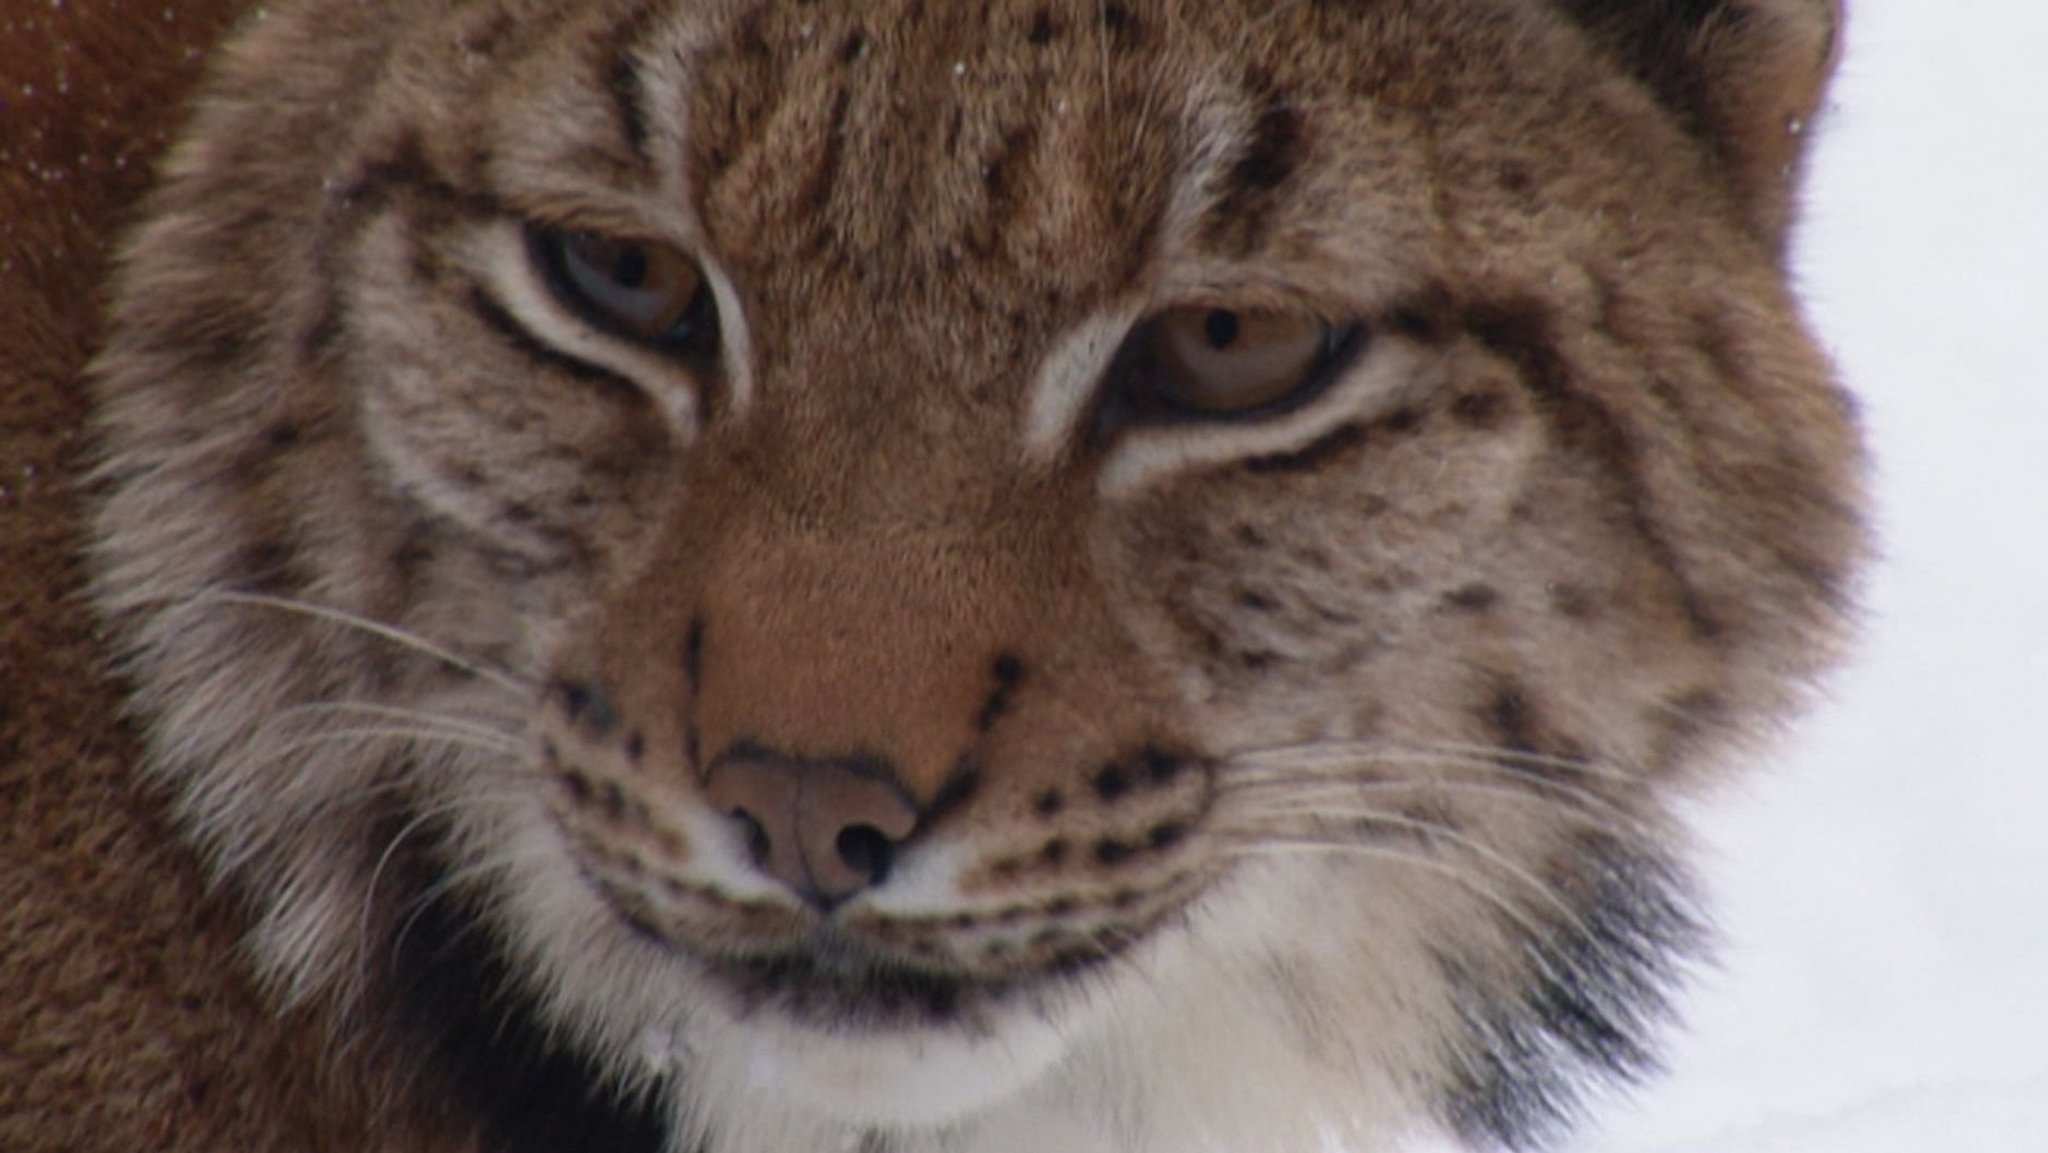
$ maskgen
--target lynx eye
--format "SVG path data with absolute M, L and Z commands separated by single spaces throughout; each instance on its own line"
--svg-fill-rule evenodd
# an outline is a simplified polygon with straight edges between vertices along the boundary
M 673 248 L 659 243 L 616 238 L 587 231 L 535 229 L 530 234 L 532 249 L 554 294 L 587 322 L 614 335 L 670 351 L 704 354 L 716 349 L 718 334 L 716 306 L 700 266 Z
M 1307 313 L 1186 306 L 1167 309 L 1143 322 L 1133 333 L 1121 355 L 1115 402 L 1136 412 L 1195 419 L 1250 419 L 1287 411 L 1318 393 L 1361 342 L 1362 325 L 1339 326 Z

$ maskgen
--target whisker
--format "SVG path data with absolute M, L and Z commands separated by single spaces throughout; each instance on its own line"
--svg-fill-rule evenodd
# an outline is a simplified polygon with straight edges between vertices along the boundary
M 514 756 L 525 752 L 525 745 L 510 741 L 491 742 L 474 733 L 458 731 L 450 732 L 424 727 L 380 726 L 352 726 L 305 734 L 288 741 L 277 750 L 279 755 L 301 752 L 324 745 L 356 740 L 394 739 L 420 743 L 436 743 Z
M 404 721 L 420 722 L 443 730 L 469 732 L 481 737 L 516 741 L 520 739 L 513 732 L 485 723 L 456 716 L 376 702 L 356 700 L 314 701 L 293 705 L 278 711 L 279 718 L 300 715 L 316 715 L 325 713 L 352 714 Z
M 1546 777 L 1533 777 L 1521 774 L 1504 775 L 1499 766 L 1472 759 L 1445 759 L 1421 754 L 1339 762 L 1305 769 L 1261 768 L 1230 772 L 1220 786 L 1221 793 L 1298 793 L 1337 798 L 1360 792 L 1459 792 L 1521 803 L 1547 804 L 1555 811 L 1575 810 L 1583 815 L 1596 816 L 1625 828 L 1648 831 L 1652 824 L 1615 802 L 1583 786 Z M 1435 772 L 1426 778 L 1359 780 L 1345 776 L 1345 770 L 1383 765 L 1416 766 L 1468 774 L 1462 778 Z
M 454 669 L 525 699 L 534 695 L 535 686 L 525 683 L 508 673 L 488 668 L 411 632 L 341 609 L 271 595 L 221 589 L 207 591 L 194 597 L 192 603 L 214 603 L 264 608 L 293 613 L 354 629 L 430 657 Z
M 1335 759 L 1368 759 L 1389 763 L 1427 763 L 1428 759 L 1455 760 L 1496 769 L 1511 766 L 1558 770 L 1575 776 L 1587 776 L 1622 784 L 1634 784 L 1637 776 L 1586 758 L 1568 758 L 1485 745 L 1435 742 L 1395 746 L 1379 742 L 1334 740 L 1318 741 L 1245 750 L 1231 754 L 1231 760 L 1249 763 L 1312 763 Z
M 1345 822 L 1411 833 L 1427 843 L 1441 842 L 1466 853 L 1481 863 L 1490 865 L 1508 879 L 1516 881 L 1535 898 L 1542 901 L 1576 930 L 1585 931 L 1584 920 L 1577 910 L 1557 895 L 1554 887 L 1502 853 L 1473 838 L 1441 825 L 1380 811 L 1360 809 L 1339 816 Z M 1277 832 L 1282 841 L 1306 835 L 1284 826 L 1275 829 L 1248 828 L 1242 831 L 1255 836 L 1265 836 Z M 1329 819 L 1329 810 L 1312 810 L 1304 816 Z M 1333 841 L 1339 845 L 1353 842 Z
M 1229 855 L 1243 859 L 1290 854 L 1329 854 L 1361 857 L 1417 869 L 1447 879 L 1484 901 L 1509 920 L 1531 940 L 1541 940 L 1549 936 L 1527 911 L 1491 886 L 1446 862 L 1389 846 L 1328 840 L 1304 836 L 1282 837 L 1260 835 L 1247 838 L 1241 845 L 1225 849 Z

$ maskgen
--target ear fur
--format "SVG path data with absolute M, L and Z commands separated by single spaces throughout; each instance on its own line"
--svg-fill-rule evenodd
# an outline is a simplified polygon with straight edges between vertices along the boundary
M 1557 6 L 1656 94 L 1713 153 L 1758 233 L 1781 248 L 1792 218 L 1807 125 L 1818 108 L 1839 54 L 1844 0 L 1554 0 Z

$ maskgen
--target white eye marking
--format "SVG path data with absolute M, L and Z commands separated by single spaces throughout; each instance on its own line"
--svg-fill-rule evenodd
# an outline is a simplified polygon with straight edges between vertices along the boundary
M 518 224 L 500 220 L 470 235 L 463 243 L 463 260 L 517 323 L 541 341 L 574 358 L 605 368 L 636 384 L 657 403 L 676 435 L 686 443 L 698 434 L 701 418 L 700 393 L 706 383 L 664 354 L 593 330 L 589 323 L 572 312 L 548 286 L 530 258 Z M 736 412 L 742 412 L 752 395 L 748 332 L 729 278 L 711 261 L 703 260 L 701 270 L 718 306 L 724 383 Z
M 1096 315 L 1071 330 L 1044 359 L 1030 394 L 1023 440 L 1026 463 L 1041 467 L 1053 464 L 1083 431 L 1078 427 L 1090 412 L 1110 363 L 1140 311 L 1135 305 L 1126 311 Z
M 1420 358 L 1417 348 L 1407 341 L 1381 338 L 1340 374 L 1325 393 L 1298 410 L 1269 419 L 1244 423 L 1195 423 L 1130 429 L 1118 437 L 1099 476 L 1097 490 L 1106 500 L 1124 499 L 1163 478 L 1187 470 L 1298 450 L 1344 425 L 1371 419 L 1398 406 L 1417 377 Z

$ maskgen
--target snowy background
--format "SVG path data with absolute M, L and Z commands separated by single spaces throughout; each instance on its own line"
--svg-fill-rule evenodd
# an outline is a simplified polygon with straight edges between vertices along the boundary
M 1868 590 L 1869 628 L 1855 664 L 1830 684 L 1830 698 L 1768 766 L 1702 807 L 1724 954 L 1687 1003 L 1690 1031 L 1673 1045 L 1671 1075 L 1630 1101 L 1608 1104 L 1571 1153 L 2048 1153 L 2048 724 L 2048 83 L 2048 6 L 2026 0 L 1851 0 L 1848 53 L 1821 133 L 1797 264 L 1816 327 L 1863 398 L 1875 452 L 1885 557 Z

